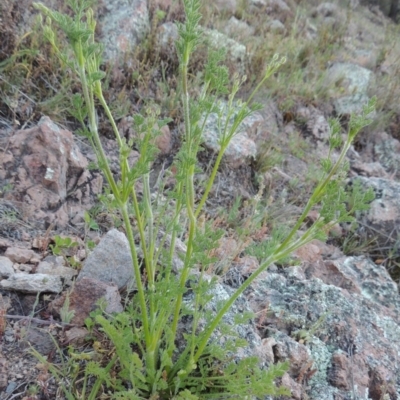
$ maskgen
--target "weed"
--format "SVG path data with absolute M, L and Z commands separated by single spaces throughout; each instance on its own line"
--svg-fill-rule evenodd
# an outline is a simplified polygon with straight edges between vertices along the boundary
M 13 185 L 9 183 L 7 183 L 0 187 L 0 197 L 5 197 L 7 193 L 11 192 L 13 189 Z
M 73 253 L 75 253 L 74 249 L 75 250 L 80 244 L 69 237 L 63 237 L 56 235 L 53 239 L 55 243 L 49 245 L 51 251 L 54 255 L 63 257 L 67 264 L 73 268 L 79 269 L 81 267 L 81 263 L 77 259 Z
M 50 244 L 50 248 L 53 254 L 58 256 L 63 254 L 63 250 L 65 250 L 73 248 L 77 246 L 78 246 L 78 242 L 74 241 L 69 237 L 63 237 L 56 235 L 54 239 L 55 244 Z
M 316 238 L 324 238 L 334 224 L 351 220 L 355 209 L 365 209 L 367 196 L 362 194 L 350 213 L 345 206 L 348 196 L 341 184 L 347 169 L 342 167 L 346 153 L 360 129 L 371 122 L 368 118 L 374 107 L 374 102 L 369 103 L 361 115 L 351 117 L 347 139 L 342 143 L 339 122 L 333 121 L 329 150 L 342 149 L 334 162 L 330 155 L 321 161 L 321 178 L 293 228 L 285 231 L 278 229 L 271 232 L 270 240 L 252 243 L 246 250 L 260 260 L 260 267 L 212 314 L 207 308 L 212 298 L 216 278 L 206 274 L 214 261 L 212 252 L 223 233 L 203 218 L 204 207 L 226 150 L 244 119 L 262 106 L 252 101 L 267 79 L 277 71 L 286 60 L 275 55 L 246 101 L 234 101 L 245 79 L 236 76 L 230 85 L 227 69 L 221 65 L 221 54 L 211 52 L 201 77 L 202 87 L 191 88 L 190 71 L 192 57 L 203 37 L 200 25 L 200 0 L 183 0 L 187 21 L 178 25 L 180 39 L 176 42 L 179 64 L 183 129 L 180 148 L 169 171 L 176 181 L 175 186 L 153 197 L 150 187 L 150 170 L 156 156 L 155 140 L 168 120 L 159 118 L 159 108 L 150 105 L 132 118 L 137 137 L 127 140 L 122 138 L 103 93 L 101 81 L 106 75 L 100 68 L 102 48 L 94 40 L 96 20 L 87 0 L 68 0 L 74 17 L 48 9 L 43 4 L 34 4 L 47 18 L 43 26 L 44 34 L 63 63 L 71 69 L 81 83 L 82 95 L 75 95 L 71 106 L 82 125 L 81 132 L 88 138 L 97 156 L 97 162 L 108 183 L 108 205 L 120 214 L 129 244 L 136 283 L 136 292 L 124 312 L 113 316 L 98 313 L 93 319 L 99 328 L 111 341 L 114 348 L 105 363 L 90 357 L 84 369 L 84 386 L 78 398 L 86 398 L 88 377 L 93 377 L 94 381 L 87 398 L 94 400 L 102 386 L 108 387 L 115 399 L 216 399 L 288 394 L 288 390 L 274 386 L 274 380 L 287 370 L 287 364 L 271 365 L 268 370 L 260 369 L 257 357 L 232 360 L 232 351 L 244 344 L 242 340 L 228 340 L 225 348 L 216 345 L 212 339 L 222 327 L 222 318 L 251 283 L 273 263 L 286 258 L 295 250 Z M 209 177 L 202 186 L 196 187 L 197 159 L 207 118 L 212 112 L 218 115 L 220 128 L 219 149 Z M 96 104 L 101 106 L 111 125 L 120 150 L 120 171 L 118 180 L 114 177 L 99 137 Z M 319 206 L 320 217 L 299 236 L 298 232 L 310 211 Z M 59 48 L 53 23 L 60 27 L 69 41 L 70 49 L 68 53 Z M 177 264 L 175 255 L 179 237 L 184 240 L 186 247 Z M 134 165 L 128 164 L 128 156 L 133 145 L 141 155 Z M 68 399 L 75 398 L 70 387 L 62 385 Z M 49 370 L 59 378 L 65 376 L 53 366 Z M 219 99 L 227 95 L 227 101 L 222 112 Z M 142 194 L 138 195 L 135 184 L 141 182 Z M 254 208 L 255 212 L 260 199 L 255 199 Z M 199 202 L 196 201 L 196 193 L 200 193 Z
M 75 310 L 69 310 L 70 303 L 69 294 L 68 292 L 66 295 L 66 297 L 64 303 L 60 310 L 60 314 L 61 320 L 63 323 L 70 323 L 75 314 Z

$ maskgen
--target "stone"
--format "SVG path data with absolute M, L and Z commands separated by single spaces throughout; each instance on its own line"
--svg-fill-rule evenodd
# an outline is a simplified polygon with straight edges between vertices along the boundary
M 31 346 L 41 354 L 41 355 L 46 356 L 50 353 L 55 350 L 56 346 L 50 334 L 46 331 L 37 327 L 29 325 L 25 331 L 21 341 L 19 342 L 23 347 L 28 348 Z
M 369 100 L 368 93 L 368 89 L 371 83 L 372 77 L 372 71 L 352 63 L 334 63 L 327 71 L 324 84 L 331 88 L 330 93 L 334 100 L 334 104 L 336 112 L 341 115 L 348 115 L 354 113 L 360 113 L 363 106 L 367 104 Z
M 13 290 L 28 293 L 60 293 L 62 290 L 62 283 L 60 277 L 46 274 L 31 274 L 19 273 L 11 276 L 6 280 L 0 281 L 0 288 L 7 290 Z
M 245 75 L 246 69 L 247 55 L 246 46 L 230 38 L 226 35 L 216 30 L 212 29 L 204 29 L 203 33 L 206 41 L 206 44 L 212 48 L 216 51 L 220 51 L 222 49 L 226 49 L 226 56 L 225 63 L 228 67 L 231 74 L 238 73 L 240 77 Z
M 243 21 L 239 20 L 233 16 L 229 19 L 229 20 L 224 29 L 224 33 L 228 35 L 230 37 L 234 39 L 242 39 L 246 37 L 251 37 L 255 32 L 255 28 Z
M 34 251 L 29 249 L 16 247 L 8 247 L 5 253 L 5 256 L 9 258 L 12 262 L 19 263 L 26 263 L 30 261 L 35 255 Z
M 142 42 L 150 31 L 150 26 L 149 13 L 146 0 L 108 0 L 104 3 L 105 11 L 103 15 L 99 20 L 101 27 L 101 42 L 105 45 L 103 56 L 106 61 L 119 61 L 123 59 L 124 55 L 133 54 L 136 46 Z
M 156 145 L 160 151 L 160 155 L 165 155 L 169 154 L 172 148 L 172 134 L 167 124 L 160 129 L 160 135 L 156 137 L 155 141 Z
M 400 373 L 400 368 L 397 362 L 397 355 L 400 350 L 400 344 L 397 339 L 400 334 L 400 319 L 399 315 L 400 299 L 397 287 L 383 266 L 375 264 L 365 257 L 341 257 L 329 260 L 313 255 L 308 261 L 297 267 L 302 272 L 294 275 L 290 269 L 269 271 L 262 280 L 257 280 L 250 288 L 247 296 L 251 310 L 259 315 L 267 307 L 266 317 L 258 323 L 265 337 L 272 337 L 276 342 L 274 349 L 275 361 L 290 361 L 289 375 L 301 382 L 301 377 L 306 378 L 308 382 L 307 388 L 303 388 L 310 399 L 328 400 L 334 398 L 333 394 L 344 396 L 348 390 L 355 390 L 356 398 L 367 398 L 372 389 L 378 393 L 384 386 L 391 398 L 396 398 L 400 390 L 396 380 Z
M 299 106 L 296 111 L 296 117 L 300 119 L 304 123 L 307 133 L 311 133 L 315 139 L 327 142 L 329 139 L 331 130 L 329 124 L 326 119 L 323 113 L 315 107 L 311 105 L 307 106 Z
M 6 198 L 15 204 L 21 204 L 21 213 L 26 221 L 41 229 L 47 229 L 49 223 L 63 227 L 68 223 L 69 215 L 75 208 L 86 209 L 90 208 L 92 204 L 92 196 L 101 192 L 101 185 L 102 179 L 99 173 L 93 174 L 87 170 L 88 162 L 75 143 L 72 133 L 59 127 L 47 117 L 42 117 L 36 127 L 15 132 L 9 139 L 8 153 L 10 157 L 0 160 L 0 172 L 4 172 L 5 177 L 12 186 L 12 190 L 6 194 Z
M 357 218 L 361 225 L 357 232 L 363 237 L 368 238 L 374 238 L 374 243 L 383 247 L 393 249 L 398 245 L 398 235 L 400 223 L 400 205 L 399 201 L 400 193 L 400 183 L 389 179 L 376 178 L 358 177 L 356 179 L 361 182 L 364 189 L 372 188 L 375 194 L 375 198 L 370 204 L 370 209 L 357 216 Z
M 166 22 L 159 26 L 157 30 L 156 40 L 157 42 L 157 47 L 159 51 L 161 56 L 170 59 L 177 61 L 177 55 L 175 47 L 175 42 L 179 39 L 179 35 L 178 28 L 176 24 L 172 22 Z
M 361 4 L 367 5 L 370 6 L 375 6 L 379 7 L 381 11 L 384 15 L 393 19 L 393 20 L 398 22 L 399 15 L 400 11 L 400 2 L 397 0 L 361 0 Z
M 103 237 L 98 245 L 86 259 L 77 279 L 78 282 L 86 277 L 96 279 L 107 284 L 116 284 L 120 290 L 128 286 L 134 279 L 134 275 L 131 255 L 128 240 L 124 234 L 113 228 Z
M 268 27 L 270 31 L 275 33 L 282 34 L 286 32 L 286 28 L 284 24 L 280 21 L 276 19 L 273 19 L 268 25 Z
M 89 335 L 89 331 L 87 329 L 79 327 L 72 327 L 72 328 L 66 331 L 65 334 L 65 340 L 66 344 L 73 345 L 77 347 L 85 344 L 85 340 L 88 335 Z
M 336 17 L 338 13 L 338 7 L 336 4 L 328 2 L 324 2 L 324 3 L 319 4 L 315 9 L 312 15 L 314 17 L 318 15 L 321 16 L 325 18 L 330 17 Z
M 206 47 L 210 47 L 217 51 L 224 49 L 226 50 L 226 56 L 225 63 L 230 70 L 230 73 L 237 73 L 241 76 L 245 75 L 246 69 L 247 55 L 246 46 L 231 38 L 227 35 L 216 30 L 204 28 L 203 31 Z M 176 24 L 171 22 L 166 22 L 159 27 L 157 31 L 157 45 L 161 56 L 165 57 L 168 59 L 177 60 L 175 45 L 176 40 L 179 38 L 178 29 Z
M 106 313 L 121 312 L 123 311 L 120 294 L 116 285 L 110 285 L 92 278 L 85 277 L 78 281 L 77 281 L 69 294 L 69 311 L 75 311 L 70 323 L 83 327 L 85 320 L 93 310 L 97 309 L 99 300 L 103 300 L 106 302 L 105 311 Z M 51 303 L 49 309 L 56 314 L 60 315 L 60 311 L 64 304 L 66 299 L 67 293 L 65 292 L 58 298 Z
M 37 266 L 36 273 L 41 273 L 51 275 L 58 276 L 66 282 L 64 283 L 72 284 L 72 279 L 78 274 L 77 270 L 72 268 L 58 265 L 51 262 L 45 261 L 41 261 Z
M 381 165 L 389 174 L 394 176 L 400 180 L 400 141 L 394 138 L 390 135 L 385 132 L 376 132 L 371 139 L 371 144 L 369 144 L 369 153 L 371 153 L 373 159 Z M 375 175 L 376 178 L 380 176 Z
M 213 4 L 217 9 L 220 12 L 226 12 L 232 14 L 233 14 L 236 12 L 237 6 L 237 0 L 215 0 L 213 3 Z
M 236 134 L 229 143 L 224 155 L 225 161 L 233 168 L 237 168 L 255 158 L 257 153 L 257 147 L 254 140 L 249 137 L 248 131 L 251 130 L 254 125 L 258 125 L 260 123 L 259 119 L 252 116 L 248 116 L 239 127 Z M 204 145 L 211 150 L 218 152 L 220 148 L 219 141 L 220 134 L 218 116 L 216 113 L 212 113 L 208 116 L 203 134 Z M 227 103 L 221 101 L 220 104 L 222 110 L 223 119 L 226 114 Z
M 14 274 L 13 263 L 8 257 L 0 256 L 0 278 L 7 278 Z

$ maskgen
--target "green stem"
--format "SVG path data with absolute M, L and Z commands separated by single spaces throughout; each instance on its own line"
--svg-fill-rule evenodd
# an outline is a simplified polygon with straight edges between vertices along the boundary
M 98 377 L 95 382 L 88 398 L 88 400 L 94 400 L 104 380 L 99 377 Z M 104 369 L 103 371 L 105 375 L 111 371 L 111 369 L 114 365 L 118 358 L 118 357 L 115 353 L 113 357 Z
M 293 237 L 301 226 L 308 215 L 312 208 L 316 203 L 320 201 L 321 197 L 324 193 L 326 187 L 331 180 L 334 175 L 337 171 L 342 163 L 345 156 L 351 144 L 351 140 L 347 139 L 346 143 L 341 152 L 337 161 L 323 181 L 318 184 L 312 195 L 308 201 L 306 206 L 303 212 L 297 221 L 290 233 L 281 245 L 279 249 L 282 249 L 289 244 Z
M 134 186 L 133 184 L 130 189 L 130 193 L 132 197 L 132 200 L 136 217 L 138 229 L 142 250 L 143 252 L 146 271 L 150 284 L 154 284 L 153 273 L 152 268 L 149 261 L 149 254 L 146 244 L 145 232 L 145 228 L 143 222 L 140 212 L 139 204 Z M 101 104 L 106 113 L 107 117 L 111 124 L 119 146 L 120 148 L 123 146 L 123 142 L 111 112 L 106 101 L 105 100 L 102 91 L 100 82 L 96 82 L 96 88 L 95 93 Z M 129 170 L 128 160 L 125 160 L 125 168 Z
M 149 327 L 148 315 L 146 303 L 146 299 L 143 286 L 141 279 L 140 264 L 139 266 L 136 250 L 134 238 L 126 203 L 121 205 L 120 206 L 121 212 L 124 222 L 124 224 L 133 262 L 135 278 L 137 286 L 140 305 L 142 313 L 142 319 L 145 338 L 146 344 L 148 348 L 151 343 L 151 337 Z
M 193 210 L 194 196 L 192 191 L 188 187 L 186 195 L 187 199 L 186 203 L 189 219 L 189 234 L 187 244 L 187 250 L 185 255 L 184 266 L 182 272 L 181 270 L 180 285 L 181 291 L 177 297 L 175 308 L 174 317 L 172 325 L 172 331 L 174 336 L 176 335 L 183 298 L 183 290 L 185 287 L 186 282 L 188 278 L 191 266 L 191 261 L 193 253 L 193 246 L 195 237 L 196 227 L 196 219 Z M 187 180 L 190 186 L 193 184 L 193 173 L 190 171 L 195 168 L 191 168 L 188 172 Z
M 225 151 L 227 147 L 221 147 L 216 160 L 212 171 L 209 179 L 208 180 L 206 188 L 202 197 L 199 203 L 195 212 L 195 217 L 198 218 L 202 210 L 212 188 L 214 182 L 221 162 Z

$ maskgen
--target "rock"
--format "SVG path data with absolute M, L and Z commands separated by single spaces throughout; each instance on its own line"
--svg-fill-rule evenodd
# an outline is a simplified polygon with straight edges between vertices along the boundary
M 123 311 L 120 294 L 116 285 L 109 285 L 96 279 L 85 277 L 77 281 L 69 295 L 69 311 L 74 311 L 74 315 L 69 323 L 81 326 L 83 326 L 85 320 L 93 310 L 97 309 L 99 300 L 103 300 L 106 302 L 105 311 L 106 313 L 121 312 Z M 65 302 L 67 294 L 63 293 L 61 297 L 55 300 L 50 304 L 49 309 L 57 314 L 61 314 L 59 313 Z
M 237 6 L 237 0 L 216 0 L 213 2 L 213 6 L 215 6 L 219 12 L 226 12 L 232 14 L 233 14 L 236 12 Z
M 239 127 L 236 134 L 231 141 L 225 152 L 224 157 L 227 163 L 233 168 L 237 168 L 247 163 L 251 159 L 255 158 L 257 152 L 257 148 L 255 143 L 249 136 L 247 132 L 260 123 L 260 119 L 253 116 L 248 116 Z M 219 141 L 220 132 L 218 127 L 219 125 L 218 116 L 215 112 L 208 116 L 205 126 L 205 129 L 203 133 L 204 145 L 211 150 L 218 152 L 220 148 Z M 221 101 L 220 106 L 223 110 L 223 119 L 226 114 L 225 108 L 226 110 L 227 103 Z
M 28 293 L 42 293 L 40 292 L 48 293 L 60 293 L 62 290 L 62 283 L 60 277 L 46 274 L 31 274 L 19 273 L 11 276 L 6 280 L 0 281 L 0 288 L 7 290 L 13 290 Z
M 361 0 L 361 4 L 372 6 L 378 6 L 384 15 L 393 19 L 393 20 L 398 22 L 400 10 L 400 1 L 398 0 Z
M 72 284 L 72 279 L 78 274 L 78 270 L 68 267 L 62 266 L 46 261 L 41 261 L 38 265 L 36 269 L 36 273 L 40 273 L 57 276 L 67 282 L 64 283 Z
M 352 53 L 352 62 L 353 62 L 358 65 L 372 71 L 377 67 L 378 56 L 378 52 L 376 49 L 372 50 L 368 49 L 355 49 Z
M 318 16 L 316 15 L 321 16 L 325 18 L 330 17 L 336 17 L 338 13 L 338 7 L 336 4 L 328 2 L 324 2 L 324 3 L 319 4 L 315 9 L 312 14 L 313 17 Z
M 364 163 L 359 160 L 352 160 L 351 164 L 351 168 L 358 176 L 371 177 L 388 179 L 389 178 L 389 174 L 385 171 L 384 167 L 378 162 Z
M 376 132 L 371 139 L 370 150 L 369 150 L 372 154 L 373 159 L 381 164 L 386 171 L 392 175 L 394 175 L 398 178 L 400 178 L 400 141 L 396 139 L 384 132 Z
M 21 263 L 26 263 L 30 261 L 36 254 L 34 251 L 29 249 L 16 247 L 10 247 L 5 251 L 5 256 L 9 258 L 12 262 Z
M 276 342 L 274 349 L 275 360 L 290 360 L 289 375 L 300 383 L 304 377 L 308 382 L 306 393 L 309 399 L 328 400 L 339 396 L 344 397 L 347 391 L 355 390 L 356 398 L 369 398 L 367 393 L 376 392 L 375 399 L 383 395 L 383 386 L 392 399 L 400 393 L 400 386 L 396 386 L 396 380 L 400 373 L 400 368 L 397 362 L 397 355 L 400 350 L 400 344 L 397 339 L 400 334 L 400 299 L 397 287 L 383 266 L 376 265 L 364 257 L 341 257 L 335 260 L 319 259 L 314 256 L 309 261 L 299 266 L 267 273 L 263 279 L 258 279 L 252 286 L 248 295 L 251 309 L 259 315 L 267 307 L 266 317 L 259 324 L 264 333 L 264 337 L 272 337 Z M 296 268 L 300 273 L 293 273 Z
M 286 32 L 286 28 L 284 24 L 280 21 L 276 19 L 273 19 L 268 25 L 269 30 L 272 32 L 282 34 Z
M 8 368 L 9 364 L 6 358 L 2 356 L 0 356 L 0 389 L 2 390 L 7 386 L 8 378 Z
M 372 188 L 375 194 L 375 199 L 371 202 L 369 210 L 358 216 L 358 221 L 362 224 L 358 233 L 364 237 L 373 238 L 376 245 L 380 245 L 388 250 L 396 247 L 398 242 L 398 232 L 400 224 L 400 204 L 399 200 L 400 194 L 400 183 L 389 179 L 358 177 L 356 179 L 360 181 L 365 189 Z
M 119 61 L 127 54 L 132 54 L 136 46 L 143 41 L 150 30 L 149 14 L 146 0 L 109 0 L 104 3 L 106 12 L 100 20 L 101 26 L 101 41 L 105 47 L 103 56 L 106 61 Z
M 232 335 L 226 333 L 226 329 L 217 328 L 209 340 L 223 347 L 227 340 L 236 336 L 247 340 L 247 345 L 241 348 L 232 356 L 234 360 L 238 361 L 246 357 L 255 356 L 259 357 L 261 367 L 266 365 L 266 359 L 259 356 L 264 354 L 264 347 L 255 325 L 251 320 L 241 323 L 236 323 L 236 317 L 247 312 L 251 312 L 245 296 L 240 296 L 223 318 L 221 323 L 232 329 Z M 211 300 L 203 307 L 208 311 L 215 315 L 221 304 L 228 300 L 233 291 L 229 286 L 214 282 L 209 289 Z M 179 326 L 179 335 L 192 331 L 192 319 L 181 319 Z M 194 297 L 193 291 L 188 291 L 184 298 L 184 302 L 188 308 L 192 308 Z M 205 327 L 205 319 L 200 319 L 198 328 L 200 333 Z M 178 347 L 183 346 L 182 337 L 178 338 Z M 208 275 L 205 279 L 210 278 Z
M 351 63 L 335 63 L 327 70 L 325 81 L 325 85 L 331 87 L 331 95 L 335 98 L 334 105 L 337 113 L 341 115 L 348 115 L 354 113 L 361 113 L 362 107 L 368 103 L 369 99 L 367 92 L 372 78 L 372 72 L 367 69 Z
M 7 248 L 12 246 L 12 242 L 9 240 L 5 238 L 1 238 L 0 236 L 0 248 Z
M 7 278 L 14 274 L 13 263 L 8 257 L 0 256 L 0 278 Z
M 230 37 L 234 39 L 242 39 L 245 37 L 250 37 L 254 35 L 255 29 L 244 21 L 239 20 L 233 16 L 229 19 L 229 20 L 225 27 L 224 32 L 226 34 Z
M 172 137 L 171 132 L 168 126 L 166 125 L 160 129 L 160 135 L 156 137 L 155 141 L 161 155 L 165 155 L 169 154 L 172 148 Z
M 33 271 L 33 265 L 27 264 L 14 264 L 14 269 L 15 267 L 16 272 L 21 271 L 27 273 L 29 273 Z
M 12 186 L 12 190 L 6 194 L 7 199 L 20 206 L 24 219 L 42 229 L 47 229 L 47 224 L 56 223 L 61 228 L 67 224 L 70 215 L 75 209 L 90 208 L 92 203 L 91 196 L 101 192 L 102 179 L 99 174 L 92 176 L 87 169 L 88 163 L 86 159 L 81 153 L 75 143 L 71 132 L 61 129 L 47 117 L 42 117 L 37 126 L 30 129 L 18 131 L 10 137 L 7 158 L 0 158 L 0 171 Z
M 36 350 L 42 355 L 46 356 L 51 352 L 55 350 L 56 346 L 54 341 L 53 341 L 49 332 L 31 325 L 26 330 L 20 343 L 24 347 L 28 348 L 31 346 Z
M 103 237 L 98 245 L 87 258 L 77 278 L 78 282 L 86 277 L 96 279 L 107 284 L 116 284 L 120 290 L 134 281 L 134 275 L 132 261 L 128 240 L 124 234 L 113 228 Z
M 153 12 L 158 10 L 167 11 L 170 9 L 173 4 L 173 0 L 155 0 L 151 3 L 153 4 L 149 4 L 149 7 L 154 7 L 154 9 L 151 9 Z
M 286 2 L 282 0 L 250 0 L 250 4 L 259 7 L 267 7 L 267 11 L 268 13 L 273 12 L 288 12 L 291 10 L 290 9 Z
M 307 133 L 311 133 L 315 138 L 327 142 L 329 139 L 331 130 L 329 124 L 326 119 L 322 112 L 316 108 L 310 105 L 311 106 L 301 106 L 297 108 L 296 113 L 296 117 L 300 119 L 304 123 Z
M 206 48 L 210 47 L 217 51 L 224 49 L 226 50 L 226 59 L 225 63 L 229 68 L 231 73 L 237 72 L 242 77 L 246 71 L 247 54 L 246 47 L 242 44 L 227 36 L 227 35 L 216 30 L 203 28 L 203 32 Z M 177 60 L 175 45 L 175 41 L 179 39 L 179 35 L 177 25 L 171 22 L 167 22 L 160 26 L 157 31 L 157 45 L 161 56 L 165 57 L 168 59 Z
M 230 38 L 226 35 L 216 30 L 208 29 L 204 29 L 203 33 L 206 41 L 206 45 L 212 47 L 215 51 L 219 51 L 223 49 L 227 50 L 225 63 L 228 67 L 231 73 L 238 73 L 240 77 L 244 75 L 246 71 L 247 54 L 246 47 L 238 42 Z
M 177 61 L 177 55 L 175 47 L 175 42 L 179 39 L 179 35 L 177 25 L 172 22 L 167 22 L 159 26 L 157 30 L 157 37 L 156 35 L 157 43 L 157 47 L 159 51 L 161 56 L 167 59 L 171 59 Z
M 85 338 L 89 335 L 89 331 L 87 329 L 78 327 L 72 327 L 72 328 L 66 331 L 65 334 L 65 340 L 66 344 L 77 346 L 83 346 L 85 342 Z

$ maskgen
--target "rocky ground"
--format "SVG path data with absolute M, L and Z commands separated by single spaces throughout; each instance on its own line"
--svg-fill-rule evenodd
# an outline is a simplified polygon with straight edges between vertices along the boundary
M 269 226 L 293 223 L 312 188 L 319 159 L 328 152 L 329 117 L 340 116 L 344 127 L 350 113 L 359 111 L 372 95 L 378 96 L 378 106 L 373 125 L 364 130 L 348 154 L 350 184 L 357 178 L 376 194 L 369 211 L 358 216 L 358 229 L 339 225 L 327 243 L 315 241 L 296 252 L 290 265 L 272 265 L 238 301 L 228 318 L 249 309 L 258 315 L 254 323 L 237 329 L 250 342 L 245 354 L 257 354 L 265 365 L 290 360 L 290 368 L 281 381 L 291 390 L 291 400 L 366 399 L 383 400 L 400 398 L 400 299 L 399 295 L 400 157 L 398 70 L 399 51 L 396 2 L 371 3 L 267 0 L 252 0 L 245 3 L 220 0 L 204 4 L 204 23 L 210 46 L 228 47 L 227 60 L 231 72 L 257 76 L 259 59 L 272 57 L 269 49 L 288 51 L 289 64 L 260 97 L 264 108 L 246 120 L 227 152 L 206 210 L 208 217 L 227 230 L 216 251 L 218 269 L 224 271 L 214 297 L 224 298 L 259 265 L 256 259 L 242 253 L 243 245 L 228 212 L 239 196 L 248 205 L 261 190 L 264 228 L 251 234 L 264 238 Z M 63 399 L 51 374 L 30 352 L 31 346 L 50 361 L 56 362 L 64 349 L 73 345 L 77 354 L 90 348 L 84 321 L 100 299 L 106 299 L 106 312 L 122 311 L 133 280 L 128 246 L 118 213 L 106 209 L 98 199 L 103 192 L 102 174 L 92 167 L 96 157 L 85 139 L 73 134 L 78 126 L 66 112 L 64 82 L 51 74 L 51 68 L 37 52 L 31 60 L 21 45 L 30 36 L 34 47 L 34 12 L 29 0 L 18 2 L 6 1 L 0 7 L 0 94 L 0 399 Z M 180 116 L 175 93 L 173 42 L 178 33 L 174 21 L 182 19 L 182 10 L 176 2 L 135 0 L 129 5 L 115 1 L 100 2 L 96 9 L 99 20 L 99 35 L 105 45 L 105 60 L 109 74 L 109 100 L 118 116 L 119 129 L 127 137 L 134 134 L 130 129 L 131 114 L 140 109 L 146 97 L 161 104 L 164 115 L 174 118 L 157 142 L 161 154 L 153 167 L 153 183 L 179 147 Z M 215 121 L 210 117 L 199 163 L 206 175 L 217 145 Z M 104 127 L 103 144 L 116 174 L 119 152 L 108 128 Z M 134 90 L 128 84 L 136 67 L 143 73 L 143 80 L 136 78 Z M 324 44 L 333 48 L 327 59 L 317 57 Z M 178 242 L 176 264 L 186 247 Z M 237 212 L 244 221 L 248 216 L 245 206 Z M 141 50 L 141 46 L 158 53 L 156 58 Z M 63 7 L 57 0 L 45 0 L 46 4 Z M 62 76 L 73 88 L 76 83 L 66 74 Z M 133 149 L 129 161 L 134 162 L 139 154 Z M 108 346 L 99 332 L 98 342 Z M 122 59 L 115 65 L 109 60 Z

